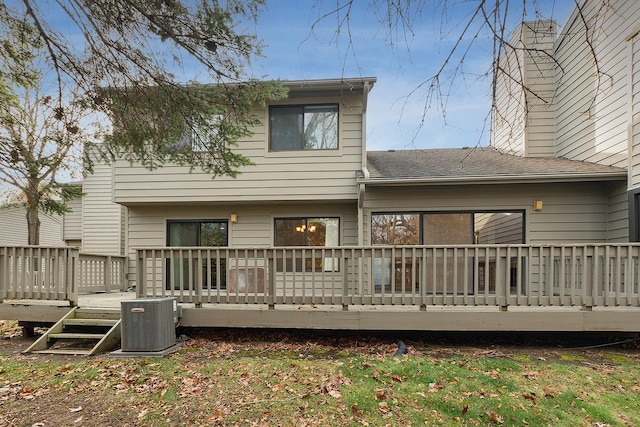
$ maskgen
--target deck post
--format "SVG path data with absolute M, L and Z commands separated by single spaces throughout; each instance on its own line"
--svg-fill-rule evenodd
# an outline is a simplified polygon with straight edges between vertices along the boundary
M 9 270 L 5 266 L 5 260 L 9 257 L 5 254 L 6 248 L 0 246 L 0 302 L 6 298 L 9 281 L 7 276 Z
M 71 306 L 77 306 L 78 298 L 78 291 L 80 284 L 81 273 L 80 272 L 81 265 L 80 258 L 79 249 L 74 248 L 66 250 L 66 254 L 68 258 L 67 263 L 68 268 L 67 277 L 67 284 L 66 288 L 67 296 L 70 302 Z
M 137 252 L 136 261 L 136 296 L 139 298 L 145 296 L 146 290 L 146 262 L 145 255 L 146 251 L 143 249 L 139 249 L 135 251 Z
M 276 267 L 276 263 L 274 259 L 275 255 L 275 251 L 273 251 L 271 256 L 268 256 L 268 282 L 267 286 L 268 292 L 267 301 L 269 310 L 275 310 L 275 296 L 276 288 L 275 284 L 276 278 L 276 273 L 275 271 Z
M 510 267 L 509 252 L 509 248 L 502 248 L 498 247 L 496 251 L 495 274 L 497 304 L 501 311 L 507 311 L 508 297 L 508 289 L 507 282 L 510 276 L 509 271 Z
M 112 259 L 110 255 L 108 255 L 105 260 L 104 271 L 104 285 L 105 293 L 111 293 L 112 281 Z
M 124 256 L 122 260 L 122 268 L 119 279 L 120 283 L 120 291 L 123 292 L 127 291 L 129 287 L 128 279 L 129 277 L 129 258 L 128 256 Z

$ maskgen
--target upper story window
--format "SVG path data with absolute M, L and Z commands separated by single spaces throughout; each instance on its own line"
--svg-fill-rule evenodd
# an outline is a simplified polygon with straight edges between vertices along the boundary
M 172 149 L 177 152 L 180 151 L 191 151 L 197 153 L 205 153 L 210 151 L 210 147 L 215 147 L 218 145 L 224 145 L 224 141 L 221 140 L 221 136 L 218 127 L 223 126 L 224 120 L 224 116 L 220 114 L 216 114 L 206 119 L 206 126 L 200 126 L 196 123 L 190 123 L 183 133 L 181 139 L 172 144 Z
M 313 150 L 338 149 L 338 112 L 339 108 L 337 104 L 322 105 L 282 106 L 271 106 L 269 110 L 270 134 L 270 150 L 276 151 L 295 150 Z

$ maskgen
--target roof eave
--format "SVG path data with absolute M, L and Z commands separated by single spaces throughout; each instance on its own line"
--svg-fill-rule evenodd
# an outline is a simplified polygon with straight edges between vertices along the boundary
M 625 172 L 598 173 L 600 174 L 585 173 L 548 174 L 524 175 L 505 175 L 483 176 L 443 177 L 417 178 L 362 178 L 358 179 L 358 183 L 369 185 L 386 186 L 415 186 L 419 185 L 423 186 L 434 185 L 454 185 L 465 184 L 469 185 L 490 184 L 544 183 L 558 182 L 609 181 L 622 181 L 627 179 L 627 173 Z
M 313 80 L 284 80 L 280 82 L 291 91 L 303 90 L 306 91 L 320 90 L 343 89 L 346 87 L 352 89 L 362 89 L 366 87 L 370 90 L 377 80 L 375 77 L 362 77 L 360 78 L 321 79 Z

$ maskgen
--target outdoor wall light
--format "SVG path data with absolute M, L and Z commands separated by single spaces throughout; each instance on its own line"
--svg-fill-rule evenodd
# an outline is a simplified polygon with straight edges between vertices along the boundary
M 543 201 L 541 200 L 534 200 L 533 205 L 534 212 L 535 211 L 541 211 L 543 207 Z
M 231 223 L 235 223 L 234 224 L 238 222 L 238 218 L 237 214 L 233 213 L 230 215 L 230 219 Z

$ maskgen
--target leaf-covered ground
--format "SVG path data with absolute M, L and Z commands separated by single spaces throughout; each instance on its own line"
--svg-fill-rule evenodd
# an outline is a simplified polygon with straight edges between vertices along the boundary
M 640 426 L 640 351 L 634 338 L 578 335 L 441 335 L 403 336 L 409 353 L 397 358 L 395 338 L 385 334 L 330 333 L 318 331 L 186 330 L 182 349 L 166 358 L 113 358 L 106 354 L 95 357 L 28 355 L 19 353 L 34 340 L 23 337 L 15 322 L 0 322 L 0 426 L 203 426 L 207 425 L 238 426 L 448 425 L 463 426 L 509 425 Z

